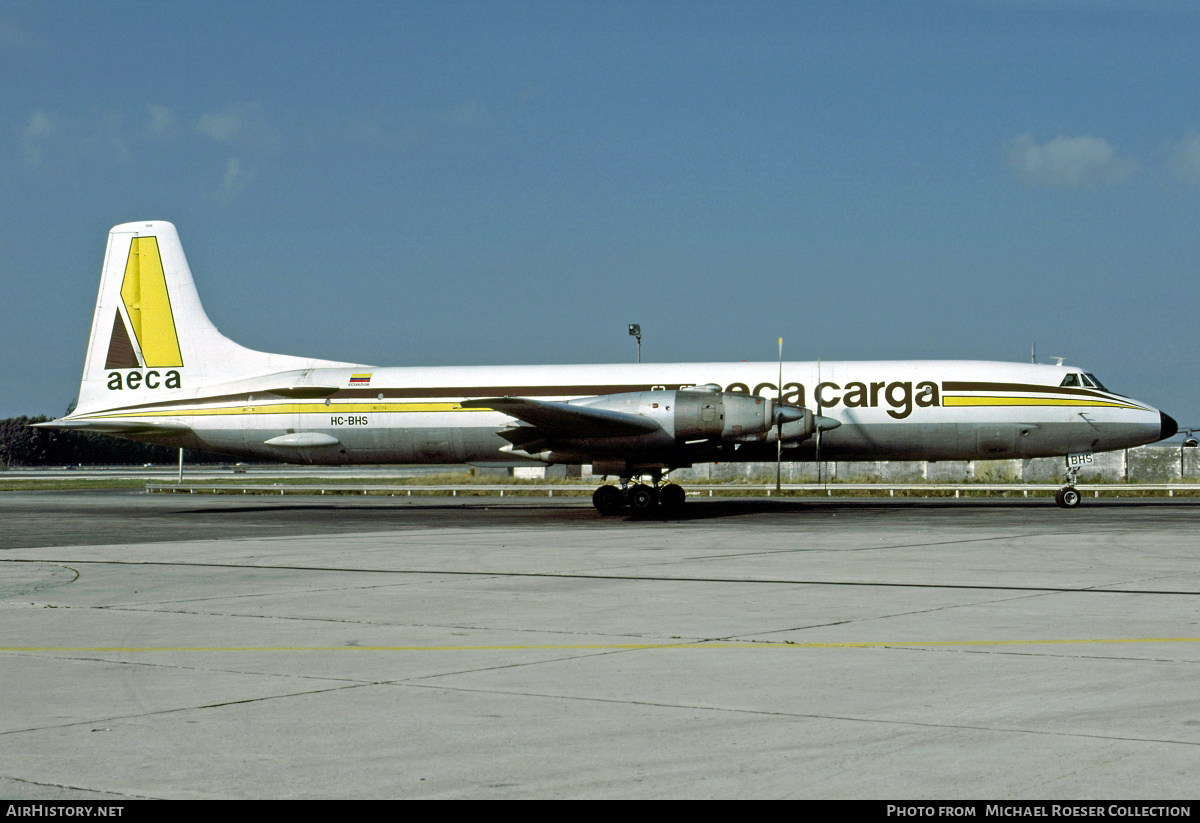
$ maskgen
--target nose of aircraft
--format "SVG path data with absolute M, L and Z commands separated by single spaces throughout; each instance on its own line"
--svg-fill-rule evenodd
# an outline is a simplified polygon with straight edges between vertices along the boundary
M 1161 425 L 1160 440 L 1166 439 L 1175 435 L 1178 431 L 1178 424 L 1172 417 L 1160 411 Z

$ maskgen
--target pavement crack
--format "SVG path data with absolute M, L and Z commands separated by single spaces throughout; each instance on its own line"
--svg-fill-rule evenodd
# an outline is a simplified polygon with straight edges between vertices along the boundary
M 80 564 L 181 567 L 255 569 L 320 573 L 354 573 L 403 576 L 418 575 L 506 579 L 556 579 L 627 582 L 804 586 L 864 587 L 925 589 L 1112 594 L 1144 594 L 1162 596 L 1200 597 L 1200 590 L 1098 588 L 1101 584 L 1089 586 L 1012 585 L 959 582 L 938 583 L 792 578 L 784 578 L 617 574 L 603 574 L 572 572 L 539 572 L 469 571 L 449 569 L 397 569 L 217 563 L 166 561 L 75 561 L 69 561 Z
M 91 725 L 166 716 L 189 712 L 243 705 L 249 705 L 271 701 L 373 686 L 382 684 L 373 683 L 358 683 L 258 697 L 223 701 L 123 715 L 117 715 L 56 724 L 0 731 L 0 737 L 56 729 L 63 729 Z
M 6 780 L 24 785 L 51 788 L 68 791 L 90 792 L 95 794 L 112 796 L 114 798 L 133 800 L 149 800 L 158 799 L 152 796 L 127 794 L 104 789 L 98 789 L 70 784 L 31 780 L 10 775 L 0 775 L 0 779 Z M 64 806 L 73 805 L 73 801 L 65 801 L 46 802 L 46 805 Z
M 1155 663 L 1197 665 L 1200 661 L 1183 658 L 1163 658 L 1122 655 L 1065 654 L 1040 651 L 1022 651 L 1010 649 L 956 648 L 935 647 L 914 645 L 897 646 L 889 647 L 899 651 L 943 652 L 987 655 L 1091 660 L 1110 662 L 1123 661 L 1141 663 Z
M 733 635 L 721 639 L 732 640 L 741 637 L 758 637 L 786 633 L 866 623 L 883 620 L 975 607 L 992 605 L 1037 597 L 1050 596 L 1053 592 L 1034 592 L 1026 594 L 964 603 L 946 604 L 934 607 L 863 617 L 795 627 L 769 630 L 758 632 Z
M 1051 731 L 1013 727 L 903 720 L 831 714 L 795 712 L 738 707 L 646 700 L 609 698 L 498 689 L 474 688 L 441 684 L 407 682 L 398 685 L 411 688 L 421 688 L 507 696 L 670 709 L 728 713 L 769 717 L 833 721 L 906 727 L 969 731 L 1076 739 L 1100 740 L 1200 747 L 1200 741 L 1063 731 Z
M 371 685 L 385 681 L 304 674 L 294 674 L 251 669 L 209 666 L 191 666 L 174 663 L 165 663 L 143 660 L 118 659 L 73 653 L 57 653 L 45 656 L 51 659 L 75 662 L 92 663 L 120 666 L 140 667 L 191 672 L 277 678 L 283 680 L 329 682 L 356 685 Z M 33 652 L 10 652 L 7 654 L 22 655 L 42 654 Z M 111 652 L 116 655 L 122 652 Z
M 933 547 L 1015 539 L 1023 539 L 1042 536 L 1036 534 L 1030 535 L 1023 534 L 1019 535 L 1001 535 L 978 538 L 965 538 L 945 541 L 893 544 L 882 546 L 865 546 L 841 548 L 807 547 L 770 550 L 727 554 L 698 556 L 682 558 L 687 561 L 703 561 L 778 554 L 827 552 L 842 554 L 840 553 L 916 548 L 920 549 Z
M 641 649 L 603 649 L 599 650 L 589 650 L 578 653 L 549 658 L 473 668 L 455 671 L 441 672 L 409 678 L 387 681 L 393 685 L 419 685 L 419 681 L 425 681 L 455 675 L 470 674 L 509 669 L 515 669 L 576 660 L 641 651 Z

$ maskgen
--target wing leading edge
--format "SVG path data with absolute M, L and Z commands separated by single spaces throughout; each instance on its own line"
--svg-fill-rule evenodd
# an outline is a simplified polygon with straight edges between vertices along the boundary
M 632 437 L 660 431 L 662 427 L 657 422 L 642 415 L 557 402 L 519 398 L 504 397 L 469 400 L 461 402 L 462 408 L 485 408 L 501 412 L 539 429 L 543 436 L 578 438 L 599 437 Z

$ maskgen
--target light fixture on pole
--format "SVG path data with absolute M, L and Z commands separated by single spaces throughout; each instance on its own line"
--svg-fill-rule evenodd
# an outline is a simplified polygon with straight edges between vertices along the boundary
M 639 324 L 629 324 L 628 328 L 630 336 L 635 336 L 637 340 L 638 352 L 638 358 L 637 362 L 641 364 L 641 329 Z

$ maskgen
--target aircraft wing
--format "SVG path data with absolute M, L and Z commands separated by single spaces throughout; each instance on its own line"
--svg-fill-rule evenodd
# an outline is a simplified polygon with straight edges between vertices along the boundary
M 624 437 L 641 435 L 659 431 L 662 427 L 656 422 L 641 415 L 563 403 L 520 398 L 503 397 L 468 400 L 461 403 L 462 408 L 486 408 L 501 412 L 537 428 L 543 436 L 579 438 L 600 437 Z

